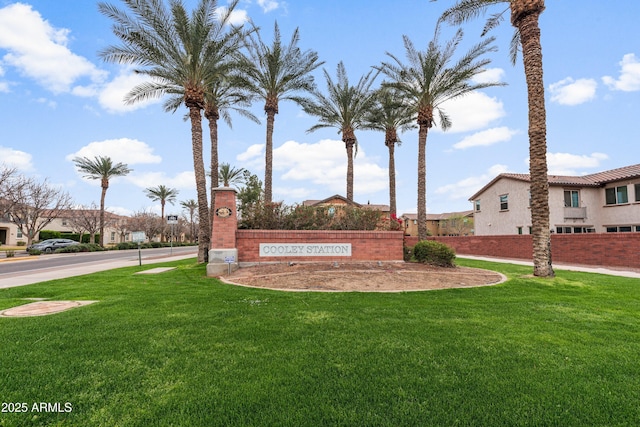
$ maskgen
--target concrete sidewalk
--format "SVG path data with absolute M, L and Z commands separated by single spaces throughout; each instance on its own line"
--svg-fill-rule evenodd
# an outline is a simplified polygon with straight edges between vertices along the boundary
M 27 285 L 41 282 L 82 275 L 124 267 L 139 266 L 138 258 L 127 260 L 102 261 L 91 263 L 86 263 L 79 266 L 72 266 L 65 268 L 52 268 L 39 270 L 36 272 L 31 272 L 27 271 L 10 274 L 3 278 L 0 278 L 0 289 Z M 143 258 L 143 266 L 146 265 L 172 261 L 191 258 L 195 258 L 198 254 L 188 254 L 186 255 L 173 255 Z M 14 262 L 30 262 L 27 260 L 17 260 Z
M 600 267 L 581 266 L 562 264 L 553 264 L 553 270 L 559 270 L 576 271 L 617 276 L 635 278 L 640 278 L 640 272 L 631 270 L 615 269 Z M 457 258 L 462 258 L 479 260 L 502 263 L 506 263 L 520 265 L 524 265 L 533 267 L 533 263 L 531 261 L 527 261 L 512 259 L 508 259 L 485 257 L 466 255 L 458 255 Z

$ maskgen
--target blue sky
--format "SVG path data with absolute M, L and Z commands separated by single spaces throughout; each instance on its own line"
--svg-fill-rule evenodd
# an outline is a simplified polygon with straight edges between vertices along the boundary
M 116 42 L 109 20 L 98 13 L 96 2 L 85 0 L 36 0 L 20 2 L 0 0 L 0 163 L 18 168 L 20 172 L 65 188 L 80 206 L 100 202 L 99 182 L 83 179 L 76 171 L 71 159 L 76 156 L 108 155 L 134 169 L 129 176 L 112 180 L 106 203 L 110 211 L 125 215 L 148 208 L 159 213 L 159 205 L 146 197 L 143 189 L 161 184 L 180 190 L 178 200 L 195 199 L 189 123 L 183 121 L 184 110 L 172 115 L 163 112 L 160 100 L 132 107 L 123 105 L 121 98 L 137 81 L 128 68 L 100 61 L 97 51 Z M 546 96 L 549 173 L 579 175 L 640 163 L 640 145 L 637 140 L 640 105 L 640 33 L 637 24 L 640 2 L 627 0 L 613 3 L 596 0 L 548 1 L 541 23 Z M 508 21 L 494 31 L 498 51 L 491 54 L 486 76 L 505 82 L 508 86 L 488 89 L 445 105 L 454 125 L 446 134 L 435 128 L 429 133 L 427 145 L 427 208 L 432 214 L 472 209 L 467 199 L 500 172 L 528 173 L 528 155 L 526 87 L 521 59 L 512 67 L 508 57 L 508 44 L 513 31 Z M 250 19 L 261 28 L 263 40 L 271 40 L 276 19 L 286 42 L 295 28 L 300 27 L 300 48 L 316 50 L 332 77 L 341 60 L 354 83 L 373 66 L 387 59 L 386 51 L 404 59 L 402 35 L 406 33 L 418 49 L 425 50 L 441 11 L 453 1 L 399 0 L 393 2 L 373 0 L 241 0 L 235 19 L 239 21 Z M 274 137 L 274 199 L 294 203 L 346 192 L 346 153 L 338 132 L 332 129 L 305 133 L 317 121 L 303 113 L 296 104 L 283 102 L 276 117 Z M 263 121 L 261 126 L 234 115 L 232 129 L 220 123 L 219 161 L 246 168 L 263 179 L 264 167 L 265 120 L 262 103 L 256 102 L 251 109 Z M 388 156 L 381 132 L 356 132 L 360 148 L 355 161 L 354 199 L 361 203 L 388 203 Z M 417 131 L 401 134 L 402 145 L 396 149 L 398 213 L 416 212 Z M 460 55 L 477 42 L 484 19 L 466 27 L 464 43 L 457 49 Z M 454 28 L 445 27 L 440 38 L 445 41 L 454 34 Z M 325 90 L 321 68 L 315 74 L 319 89 Z M 169 207 L 166 211 L 179 213 L 179 206 Z

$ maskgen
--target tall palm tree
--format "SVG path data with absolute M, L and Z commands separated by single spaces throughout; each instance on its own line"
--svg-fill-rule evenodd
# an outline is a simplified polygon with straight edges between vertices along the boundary
M 242 168 L 236 168 L 232 166 L 228 163 L 221 163 L 219 173 L 219 178 L 222 183 L 224 187 L 228 187 L 233 184 L 238 184 L 243 183 L 246 169 Z
M 546 131 L 546 115 L 543 76 L 542 49 L 540 35 L 539 18 L 545 7 L 545 0 L 459 0 L 456 4 L 445 11 L 442 16 L 442 20 L 458 25 L 483 15 L 487 9 L 496 4 L 506 4 L 502 11 L 490 16 L 483 30 L 483 36 L 502 21 L 505 13 L 509 10 L 511 23 L 516 30 L 511 41 L 511 60 L 515 64 L 518 48 L 522 47 L 522 51 L 528 96 L 529 140 L 529 156 L 533 250 L 534 276 L 551 277 L 555 275 L 552 267 L 549 212 L 549 202 Z
M 161 184 L 156 187 L 152 187 L 145 189 L 145 192 L 148 198 L 149 198 L 153 201 L 160 201 L 161 205 L 161 219 L 163 226 L 163 231 L 161 234 L 161 240 L 162 242 L 166 241 L 164 231 L 166 221 L 165 214 L 165 206 L 167 202 L 174 204 L 177 198 L 179 192 L 177 189 L 169 188 Z
M 215 0 L 200 0 L 189 17 L 181 0 L 170 0 L 168 9 L 163 1 L 153 0 L 123 0 L 129 11 L 123 11 L 112 5 L 101 2 L 97 5 L 101 13 L 114 21 L 113 32 L 121 41 L 121 46 L 110 46 L 98 53 L 105 61 L 138 66 L 135 72 L 149 77 L 150 81 L 134 87 L 125 98 L 125 103 L 133 103 L 170 94 L 182 96 L 183 102 L 188 109 L 191 126 L 192 147 L 199 216 L 199 241 L 198 262 L 207 262 L 210 237 L 209 212 L 203 156 L 202 131 L 202 111 L 205 107 L 205 94 L 209 85 L 221 78 L 215 64 L 225 61 L 237 52 L 244 34 L 242 30 L 229 25 L 229 17 L 240 0 L 233 0 L 221 13 Z
M 251 96 L 246 89 L 246 81 L 238 76 L 238 62 L 233 59 L 217 64 L 218 68 L 217 74 L 223 77 L 210 83 L 205 93 L 205 102 L 204 115 L 208 122 L 211 145 L 210 175 L 211 179 L 210 198 L 210 212 L 214 212 L 215 196 L 214 188 L 218 186 L 219 179 L 218 174 L 219 169 L 218 154 L 218 121 L 221 117 L 227 125 L 232 128 L 231 112 L 234 112 L 260 125 L 260 120 L 247 109 L 251 104 Z M 165 108 L 168 112 L 177 110 L 182 105 L 182 97 L 177 95 L 165 104 Z
M 337 67 L 337 79 L 335 83 L 327 71 L 323 69 L 328 92 L 327 97 L 316 89 L 312 91 L 313 99 L 307 98 L 299 101 L 306 113 L 318 117 L 319 122 L 306 131 L 311 132 L 319 129 L 330 127 L 337 128 L 342 137 L 347 153 L 347 186 L 346 195 L 347 199 L 353 201 L 353 170 L 354 148 L 357 153 L 357 140 L 355 134 L 356 130 L 366 128 L 366 116 L 371 107 L 374 100 L 374 92 L 371 87 L 377 75 L 373 70 L 360 78 L 356 86 L 352 86 L 349 82 L 344 63 L 340 62 Z
M 190 230 L 190 241 L 193 242 L 195 233 L 195 223 L 196 211 L 198 207 L 197 203 L 194 199 L 190 199 L 185 201 L 179 202 L 182 208 L 187 210 L 189 214 Z
M 386 54 L 395 62 L 383 63 L 380 70 L 392 80 L 387 85 L 399 92 L 417 115 L 418 134 L 418 193 L 417 197 L 418 231 L 419 240 L 427 239 L 426 208 L 426 144 L 429 129 L 436 124 L 434 113 L 438 114 L 438 122 L 443 131 L 451 127 L 450 119 L 442 108 L 444 102 L 457 98 L 476 90 L 503 84 L 496 82 L 474 82 L 472 78 L 483 71 L 491 60 L 479 58 L 485 53 L 496 50 L 491 45 L 493 38 L 489 38 L 474 46 L 456 62 L 452 62 L 453 55 L 463 36 L 463 32 L 459 29 L 454 37 L 445 45 L 441 46 L 438 41 L 439 32 L 438 29 L 430 42 L 425 52 L 418 51 L 407 36 L 403 36 L 407 60 L 406 65 L 397 57 L 389 53 Z
M 85 178 L 93 179 L 101 181 L 100 218 L 100 245 L 104 247 L 105 204 L 106 192 L 109 187 L 109 183 L 111 178 L 119 176 L 124 176 L 133 171 L 127 165 L 120 162 L 114 164 L 110 157 L 97 156 L 93 159 L 82 157 L 75 157 L 73 160 L 79 172 L 83 174 Z
M 274 25 L 274 35 L 272 45 L 267 45 L 262 39 L 258 31 L 250 37 L 247 48 L 248 56 L 244 61 L 243 72 L 252 93 L 257 97 L 265 102 L 264 109 L 267 117 L 266 132 L 264 196 L 266 202 L 272 202 L 273 135 L 275 116 L 278 112 L 279 102 L 283 100 L 289 100 L 298 101 L 297 93 L 313 91 L 315 85 L 311 72 L 324 63 L 319 61 L 317 52 L 311 50 L 303 51 L 297 46 L 300 38 L 298 27 L 293 33 L 288 45 L 283 45 L 277 21 Z
M 415 122 L 416 118 L 415 110 L 409 104 L 405 103 L 403 99 L 398 92 L 384 86 L 376 92 L 372 107 L 365 117 L 365 127 L 372 130 L 380 131 L 385 133 L 385 140 L 384 142 L 388 149 L 389 155 L 388 167 L 389 171 L 389 187 L 390 215 L 393 217 L 397 215 L 396 198 L 395 146 L 401 144 L 401 140 L 398 136 L 398 131 L 402 132 L 416 128 Z

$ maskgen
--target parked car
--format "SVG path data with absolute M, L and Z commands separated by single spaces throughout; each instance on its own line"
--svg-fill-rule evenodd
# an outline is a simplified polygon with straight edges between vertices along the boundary
M 38 243 L 32 245 L 27 247 L 27 251 L 32 249 L 47 253 L 51 253 L 58 249 L 73 245 L 79 244 L 79 242 L 69 239 L 64 239 L 61 238 L 57 239 L 48 239 Z

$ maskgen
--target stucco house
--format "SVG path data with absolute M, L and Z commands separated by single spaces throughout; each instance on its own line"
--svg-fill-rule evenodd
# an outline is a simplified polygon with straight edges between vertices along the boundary
M 379 210 L 384 214 L 388 216 L 390 212 L 390 206 L 382 204 L 372 204 L 369 202 L 363 204 L 348 200 L 347 198 L 336 194 L 325 199 L 319 200 L 306 200 L 302 202 L 302 206 L 350 206 L 367 209 Z
M 549 192 L 550 232 L 563 234 L 576 233 L 640 232 L 640 164 L 620 168 L 582 176 L 568 176 L 548 175 Z M 530 189 L 530 174 L 502 173 L 468 199 L 473 203 L 475 235 L 485 235 L 531 234 Z
M 427 231 L 430 236 L 451 236 L 470 235 L 474 234 L 474 227 L 473 210 L 467 211 L 436 214 L 427 214 Z M 405 213 L 399 218 L 403 221 L 404 227 L 404 234 L 408 236 L 418 236 L 417 218 L 417 214 L 411 213 Z

